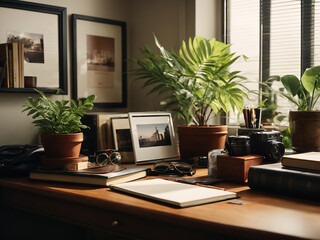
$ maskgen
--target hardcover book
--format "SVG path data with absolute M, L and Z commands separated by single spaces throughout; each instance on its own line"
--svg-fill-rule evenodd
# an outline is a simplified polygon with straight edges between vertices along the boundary
M 318 173 L 305 171 L 301 170 L 289 169 L 283 167 L 281 163 L 276 163 L 274 164 L 268 164 L 257 166 L 250 167 L 248 177 L 248 184 L 251 189 L 265 191 L 287 195 L 300 197 L 305 198 L 313 199 L 319 201 L 320 199 L 320 174 Z
M 37 169 L 30 172 L 29 178 L 32 180 L 42 180 L 59 182 L 72 183 L 76 183 L 108 187 L 114 184 L 126 182 L 131 181 L 145 177 L 147 173 L 148 168 L 136 167 L 123 167 L 117 171 L 107 172 L 101 171 L 97 168 L 93 170 L 91 169 L 86 170 L 82 170 L 75 172 L 71 172 L 59 170 L 51 170 Z
M 320 152 L 308 152 L 306 153 L 293 154 L 289 155 L 284 155 L 282 159 L 282 165 L 286 167 L 298 168 L 302 169 L 306 169 L 311 170 L 320 171 Z
M 118 184 L 112 186 L 110 189 L 122 192 L 132 195 L 164 203 L 178 207 L 186 207 L 208 203 L 230 199 L 237 197 L 236 193 L 215 189 L 211 188 L 203 187 L 182 183 L 161 179 L 149 179 L 151 180 L 146 180 L 134 182 Z

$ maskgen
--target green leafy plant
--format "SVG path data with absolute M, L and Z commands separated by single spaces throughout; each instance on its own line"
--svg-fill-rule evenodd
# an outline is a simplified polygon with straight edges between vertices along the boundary
M 207 125 L 208 120 L 212 114 L 218 114 L 222 112 L 229 112 L 229 109 L 242 111 L 243 105 L 243 98 L 249 98 L 243 89 L 248 90 L 241 83 L 245 78 L 238 75 L 240 71 L 229 72 L 228 67 L 234 63 L 240 56 L 235 56 L 235 53 L 229 53 L 230 45 L 225 44 L 214 39 L 208 40 L 202 37 L 197 36 L 192 39 L 190 38 L 188 44 L 183 41 L 178 54 L 173 51 L 167 51 L 154 36 L 156 46 L 157 46 L 161 53 L 156 53 L 147 46 L 141 48 L 142 58 L 133 60 L 139 67 L 133 71 L 137 79 L 145 79 L 143 87 L 152 86 L 148 94 L 157 92 L 161 94 L 166 93 L 166 102 L 165 109 L 169 109 L 177 113 L 182 116 L 187 124 L 194 123 L 198 125 Z
M 282 93 L 282 95 L 297 106 L 298 110 L 302 110 L 307 111 L 313 110 L 320 96 L 320 66 L 316 66 L 306 70 L 302 76 L 300 81 L 296 76 L 292 75 L 286 75 L 280 78 L 283 85 L 287 92 L 288 93 Z
M 53 101 L 46 97 L 43 92 L 35 89 L 41 96 L 35 99 L 29 97 L 26 102 L 23 106 L 24 107 L 23 112 L 28 110 L 28 116 L 31 115 L 34 120 L 33 123 L 36 126 L 40 127 L 40 132 L 50 134 L 62 134 L 75 133 L 79 132 L 83 129 L 88 128 L 88 126 L 81 124 L 81 117 L 85 114 L 87 110 L 91 110 L 93 107 L 93 102 L 95 98 L 95 95 L 88 96 L 86 99 L 82 100 L 75 101 L 71 99 L 68 106 L 69 100 Z

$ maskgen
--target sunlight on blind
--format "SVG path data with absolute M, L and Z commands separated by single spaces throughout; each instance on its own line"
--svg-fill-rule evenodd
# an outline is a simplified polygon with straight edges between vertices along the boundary
M 228 5 L 229 9 L 229 27 L 227 35 L 228 43 L 231 43 L 231 52 L 236 52 L 237 55 L 246 55 L 249 59 L 245 61 L 243 58 L 239 58 L 230 68 L 231 71 L 241 71 L 241 75 L 246 77 L 251 82 L 246 85 L 249 89 L 258 91 L 259 87 L 257 83 L 259 80 L 259 1 L 246 0 L 238 1 L 236 0 L 232 1 L 230 0 Z M 250 101 L 245 102 L 245 106 L 249 106 L 258 104 L 258 95 L 251 94 L 250 97 Z M 229 117 L 229 124 L 234 124 L 238 123 L 238 119 L 234 113 L 230 112 Z M 239 116 L 239 121 L 244 121 L 241 113 Z
M 292 0 L 272 0 L 271 3 L 270 30 L 270 75 L 277 75 L 282 76 L 288 74 L 292 74 L 300 77 L 300 72 L 301 34 L 301 12 L 300 1 Z
M 271 0 L 270 31 L 270 67 L 269 74 L 270 76 L 274 75 L 283 76 L 287 74 L 291 74 L 300 77 L 301 55 L 301 6 L 300 1 L 292 0 Z M 289 111 L 293 106 L 285 98 L 278 97 L 276 101 L 277 109 L 275 110 L 287 116 Z M 272 87 L 275 91 L 279 91 L 282 86 L 281 82 L 274 82 Z

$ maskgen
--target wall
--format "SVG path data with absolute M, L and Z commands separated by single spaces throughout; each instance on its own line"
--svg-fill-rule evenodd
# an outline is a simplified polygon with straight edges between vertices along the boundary
M 73 13 L 118 20 L 127 22 L 127 51 L 128 58 L 135 58 L 139 56 L 138 48 L 146 43 L 153 47 L 152 31 L 155 33 L 163 45 L 167 48 L 177 48 L 180 44 L 182 40 L 194 35 L 195 27 L 194 0 L 88 0 L 28 0 L 31 2 L 67 7 L 68 21 L 68 83 L 69 95 L 61 96 L 52 95 L 51 98 L 56 99 L 69 99 L 71 90 L 70 86 L 71 76 L 71 48 L 70 37 L 71 15 Z M 25 113 L 21 113 L 22 107 L 28 96 L 35 96 L 34 94 L 18 93 L 0 93 L 0 145 L 9 144 L 38 144 L 38 129 L 31 124 L 32 120 Z M 159 110 L 161 107 L 159 103 L 161 99 L 157 96 L 145 96 L 145 91 L 141 91 L 141 83 L 133 82 L 130 76 L 128 78 L 128 108 L 116 109 L 97 109 L 97 111 L 134 111 Z M 128 70 L 133 66 L 129 63 Z
M 222 10 L 223 8 L 223 1 L 219 1 L 215 0 L 216 1 L 208 0 L 196 0 L 195 9 L 196 29 L 196 35 L 204 37 L 209 39 L 215 37 L 217 40 L 222 41 L 222 40 L 223 14 Z
M 167 49 L 173 49 L 177 50 L 184 39 L 194 36 L 195 27 L 194 16 L 194 0 L 178 0 L 174 1 L 170 0 L 162 0 L 156 1 L 142 0 L 131 1 L 131 37 L 132 49 L 131 54 L 132 58 L 139 58 L 140 54 L 139 50 L 143 45 L 147 45 L 153 49 L 156 49 L 152 32 L 156 35 L 161 44 Z M 133 81 L 133 78 L 129 76 L 129 93 L 130 103 L 129 107 L 131 111 L 159 110 L 163 107 L 159 104 L 163 96 L 158 96 L 157 94 L 147 95 L 148 89 L 141 89 L 142 83 L 141 81 Z M 130 67 L 135 67 L 131 65 Z

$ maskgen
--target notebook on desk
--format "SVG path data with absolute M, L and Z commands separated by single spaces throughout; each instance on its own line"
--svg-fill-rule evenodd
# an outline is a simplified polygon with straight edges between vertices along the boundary
M 176 182 L 171 181 L 162 179 L 152 179 L 146 180 L 112 185 L 111 189 L 132 195 L 160 202 L 174 206 L 179 207 L 186 207 L 204 204 L 219 201 L 235 198 L 237 198 L 236 193 L 198 186 Z

